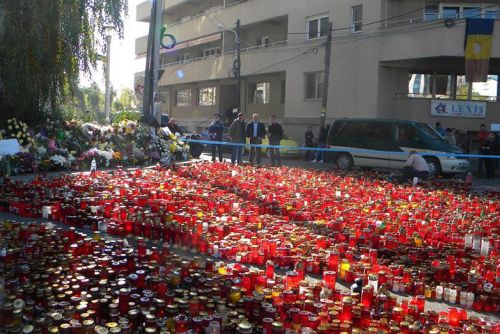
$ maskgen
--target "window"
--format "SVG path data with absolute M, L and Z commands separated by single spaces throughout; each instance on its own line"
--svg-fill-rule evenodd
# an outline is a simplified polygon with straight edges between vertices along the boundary
M 458 6 L 443 6 L 442 13 L 442 17 L 447 19 L 451 18 L 452 19 L 457 18 L 459 17 L 460 7 Z
M 270 103 L 270 83 L 265 82 L 267 83 L 253 83 L 249 84 L 249 95 L 250 99 L 249 103 L 258 104 L 266 104 Z
M 462 13 L 462 17 L 467 18 L 481 18 L 481 8 L 479 7 L 463 7 Z
M 434 80 L 433 85 L 435 84 L 435 91 L 433 91 L 434 97 L 435 98 L 437 98 L 448 99 L 452 97 L 452 91 L 451 93 L 452 83 L 452 76 L 447 74 L 441 75 L 443 74 L 438 74 L 434 76 Z
M 203 88 L 199 88 L 199 105 L 202 106 L 214 106 L 216 103 L 216 87 L 207 87 Z
M 186 54 L 179 54 L 177 58 L 178 62 L 182 62 L 187 63 L 191 58 L 189 53 L 184 53 Z
M 306 99 L 321 99 L 323 95 L 324 72 L 317 72 L 313 73 L 305 73 L 305 95 Z
M 425 21 L 434 20 L 439 18 L 439 6 L 436 4 L 426 4 L 424 8 L 424 19 Z
M 176 93 L 176 106 L 181 107 L 190 106 L 191 104 L 191 89 L 178 89 Z
M 432 20 L 440 18 L 448 19 L 465 18 L 491 18 L 495 19 L 498 15 L 499 7 L 495 5 L 488 4 L 474 5 L 467 5 L 444 3 L 439 6 L 435 0 L 433 2 L 426 4 L 424 8 L 424 20 Z
M 257 39 L 256 45 L 260 47 L 269 47 L 270 41 L 270 40 L 269 36 L 262 36 L 261 38 Z
M 353 33 L 360 32 L 362 31 L 362 5 L 352 6 L 352 19 L 351 28 Z
M 212 57 L 220 55 L 220 48 L 218 47 L 212 47 L 214 48 L 210 48 L 203 50 L 203 57 Z
M 323 16 L 319 17 L 309 18 L 307 21 L 307 39 L 311 39 L 320 38 L 326 36 L 327 36 L 328 32 L 329 24 L 329 17 L 327 16 Z
M 409 84 L 408 89 L 409 97 L 421 97 L 426 98 L 432 97 L 432 91 L 431 84 L 432 82 L 431 75 L 429 74 L 413 73 L 415 74 L 409 73 Z
M 496 101 L 497 99 L 496 97 L 498 93 L 498 79 L 499 79 L 498 75 L 488 75 L 487 82 L 477 82 L 473 83 L 472 88 L 472 92 L 471 96 L 472 100 L 487 101 Z

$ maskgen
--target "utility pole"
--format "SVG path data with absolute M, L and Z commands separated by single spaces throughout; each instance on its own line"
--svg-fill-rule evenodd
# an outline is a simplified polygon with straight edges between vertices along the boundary
M 324 80 L 322 100 L 321 111 L 320 126 L 323 127 L 326 125 L 326 115 L 328 100 L 329 83 L 330 71 L 331 56 L 332 40 L 333 25 L 330 20 L 329 25 L 327 39 L 325 47 L 325 63 Z
M 110 84 L 110 70 L 111 40 L 112 38 L 110 32 L 106 35 L 106 59 L 105 82 L 105 116 L 106 122 L 109 122 L 110 118 L 111 97 Z
M 239 112 L 242 112 L 241 101 L 241 40 L 240 35 L 241 37 L 240 26 L 240 19 L 237 19 L 236 24 L 236 31 L 235 29 L 236 35 L 236 36 L 237 58 L 234 64 L 235 73 L 237 81 L 238 102 Z

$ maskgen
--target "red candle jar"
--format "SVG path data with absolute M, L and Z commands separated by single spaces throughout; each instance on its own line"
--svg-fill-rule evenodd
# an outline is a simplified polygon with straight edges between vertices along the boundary
M 334 271 L 327 271 L 323 272 L 323 279 L 325 283 L 325 284 L 329 289 L 333 289 L 335 288 L 337 273 Z

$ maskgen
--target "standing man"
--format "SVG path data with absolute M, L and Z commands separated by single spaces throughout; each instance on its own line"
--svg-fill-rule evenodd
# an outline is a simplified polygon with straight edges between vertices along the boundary
M 211 141 L 215 141 L 220 142 L 222 141 L 222 136 L 224 128 L 224 125 L 220 119 L 220 114 L 216 113 L 214 116 L 214 120 L 208 129 L 209 136 Z M 219 161 L 223 163 L 222 145 L 218 144 L 211 144 L 212 158 L 212 162 L 216 162 L 216 151 L 218 151 Z
M 245 123 L 243 117 L 243 113 L 239 113 L 237 118 L 232 122 L 229 128 L 229 132 L 230 138 L 232 143 L 239 144 L 245 144 Z M 236 161 L 240 164 L 242 163 L 242 156 L 243 146 L 235 145 L 232 148 L 231 163 L 234 165 Z
M 246 130 L 246 137 L 250 139 L 250 144 L 257 145 L 262 145 L 262 139 L 266 136 L 266 132 L 264 124 L 259 120 L 259 114 L 252 114 L 252 122 L 247 125 Z M 250 150 L 249 159 L 250 164 L 253 164 L 254 156 L 256 156 L 256 160 L 257 164 L 261 164 L 261 147 L 250 146 Z
M 308 148 L 313 148 L 314 146 L 314 136 L 311 125 L 310 125 L 305 133 L 305 146 Z M 311 150 L 307 150 L 306 153 L 306 160 L 309 161 L 311 156 L 314 156 L 314 152 Z
M 269 144 L 275 146 L 279 146 L 280 142 L 283 138 L 284 132 L 282 127 L 278 122 L 277 124 L 276 116 L 272 115 L 270 119 L 271 123 L 268 128 L 268 132 Z M 281 165 L 281 160 L 279 148 L 269 148 L 271 160 L 271 164 L 274 168 L 275 164 L 275 161 L 277 161 L 277 166 L 280 167 Z
M 481 151 L 487 140 L 489 135 L 489 131 L 488 133 L 485 123 L 480 125 L 480 130 L 477 137 L 479 149 L 479 151 Z M 480 175 L 485 164 L 485 159 L 481 158 L 479 158 L 478 164 L 478 168 L 477 172 L 479 176 Z

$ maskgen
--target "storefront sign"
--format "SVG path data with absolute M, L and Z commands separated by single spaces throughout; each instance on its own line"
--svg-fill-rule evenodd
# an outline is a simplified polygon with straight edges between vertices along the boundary
M 486 102 L 464 101 L 438 100 L 432 100 L 431 105 L 431 116 L 448 117 L 477 118 L 486 118 Z

